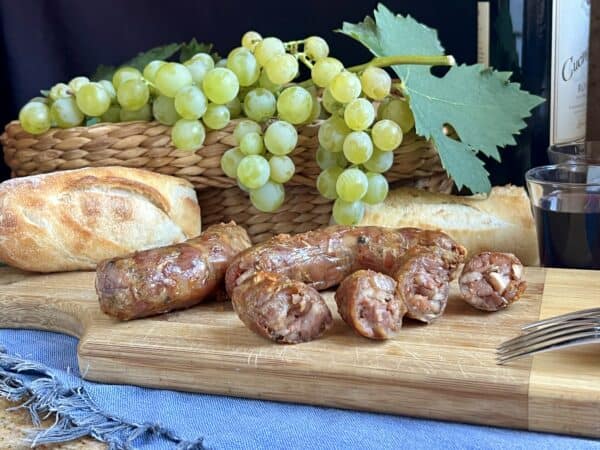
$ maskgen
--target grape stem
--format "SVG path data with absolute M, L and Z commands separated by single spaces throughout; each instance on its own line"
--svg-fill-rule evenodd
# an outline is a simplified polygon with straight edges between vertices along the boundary
M 386 67 L 405 64 L 416 65 L 443 66 L 452 66 L 457 63 L 452 55 L 429 56 L 415 55 L 396 55 L 394 56 L 376 57 L 367 63 L 347 68 L 348 71 L 355 72 L 359 72 L 364 70 L 368 67 Z

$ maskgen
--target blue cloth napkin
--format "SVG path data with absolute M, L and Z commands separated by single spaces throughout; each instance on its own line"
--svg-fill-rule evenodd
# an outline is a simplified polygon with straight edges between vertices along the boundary
M 199 448 L 222 449 L 345 449 L 349 448 L 372 449 L 534 449 L 600 449 L 600 442 L 588 439 L 479 426 L 292 404 L 176 392 L 88 382 L 81 379 L 76 357 L 77 340 L 71 337 L 49 332 L 0 329 L 0 367 L 0 395 L 11 392 L 14 396 L 27 389 L 41 389 L 44 394 L 37 399 L 40 403 L 58 405 L 58 409 L 66 408 L 71 430 L 54 430 L 46 440 L 59 440 L 85 433 L 92 427 L 95 435 L 109 440 L 112 448 L 159 449 L 194 449 Z M 40 377 L 41 369 L 51 372 L 54 378 Z M 62 389 L 49 394 L 51 385 L 60 385 Z M 73 426 L 72 419 L 82 425 L 79 429 Z M 23 359 L 37 364 L 23 363 Z

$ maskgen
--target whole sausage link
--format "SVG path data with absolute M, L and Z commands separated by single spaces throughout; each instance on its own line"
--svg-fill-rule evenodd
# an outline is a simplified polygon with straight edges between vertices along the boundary
M 232 303 L 234 309 L 244 324 L 258 334 L 279 343 L 285 343 L 289 344 L 309 341 L 319 337 L 333 324 L 331 312 L 320 294 L 313 288 L 299 281 L 292 280 L 281 274 L 265 272 L 259 272 L 248 278 L 241 284 L 235 287 L 232 293 Z
M 519 299 L 526 288 L 526 282 L 522 279 L 523 273 L 523 265 L 515 255 L 509 253 L 491 252 L 482 252 L 472 257 L 464 266 L 459 282 L 461 296 L 465 302 L 478 309 L 486 311 L 497 311 L 505 308 Z
M 224 278 L 227 268 L 236 255 L 252 245 L 245 229 L 232 223 L 210 226 L 198 237 L 179 244 L 138 252 L 127 256 L 108 260 L 101 263 L 97 267 L 95 284 L 101 308 L 104 313 L 122 320 L 129 320 L 163 313 L 192 306 L 201 302 L 217 291 Z
M 339 313 L 343 320 L 358 334 L 371 339 L 388 339 L 394 337 L 402 327 L 402 319 L 407 310 L 403 302 L 396 294 L 397 283 L 394 279 L 386 275 L 370 270 L 359 270 L 350 275 L 342 281 L 336 292 L 335 297 Z

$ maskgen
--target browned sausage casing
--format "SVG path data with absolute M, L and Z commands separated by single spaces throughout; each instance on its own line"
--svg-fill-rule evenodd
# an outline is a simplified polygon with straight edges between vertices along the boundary
M 340 316 L 354 331 L 363 336 L 372 339 L 388 339 L 396 335 L 402 326 L 402 319 L 406 312 L 406 307 L 401 299 L 396 294 L 397 283 L 394 279 L 381 273 L 370 270 L 359 270 L 345 278 L 336 291 L 335 298 Z
M 178 244 L 139 252 L 123 257 L 105 261 L 98 265 L 96 276 L 96 289 L 102 311 L 121 320 L 127 320 L 149 316 L 189 307 L 201 302 L 217 290 L 219 285 L 223 280 L 228 266 L 237 254 L 250 247 L 251 242 L 245 229 L 232 223 L 209 226 L 199 237 Z
M 523 271 L 523 265 L 515 255 L 509 253 L 489 252 L 482 252 L 472 257 L 465 265 L 459 280 L 460 291 L 463 299 L 472 306 L 478 309 L 488 311 L 497 311 L 505 308 L 519 299 L 526 288 L 526 282 L 522 279 Z
M 226 289 L 232 300 L 235 310 L 246 324 L 250 317 L 259 317 L 260 311 L 249 311 L 263 303 L 259 301 L 249 302 L 245 301 L 249 290 L 243 286 L 248 281 L 253 279 L 256 274 L 263 272 L 279 274 L 282 280 L 291 280 L 303 283 L 316 290 L 323 290 L 340 283 L 350 274 L 361 269 L 368 269 L 394 276 L 402 258 L 409 249 L 416 247 L 428 248 L 435 252 L 449 276 L 453 273 L 464 258 L 466 250 L 443 233 L 413 228 L 406 228 L 397 230 L 372 226 L 358 227 L 333 226 L 295 235 L 280 235 L 242 252 L 231 264 L 226 275 Z M 277 286 L 260 284 L 254 283 L 253 295 L 257 298 L 277 299 L 281 302 L 289 301 L 287 296 L 276 296 Z M 320 324 L 304 324 L 312 329 L 321 329 Z M 285 312 L 289 305 L 281 304 L 280 309 Z M 262 323 L 259 328 L 270 327 L 269 323 Z M 277 323 L 271 328 L 277 328 Z M 257 327 L 248 325 L 253 329 Z

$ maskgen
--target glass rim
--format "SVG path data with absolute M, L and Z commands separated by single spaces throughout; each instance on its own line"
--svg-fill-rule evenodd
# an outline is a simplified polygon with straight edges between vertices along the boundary
M 554 185 L 566 187 L 577 187 L 581 188 L 594 187 L 600 187 L 600 181 L 591 183 L 581 183 L 545 180 L 534 178 L 534 175 L 546 171 L 554 170 L 565 167 L 596 167 L 600 169 L 600 163 L 596 164 L 589 164 L 584 162 L 572 161 L 563 163 L 539 166 L 529 169 L 525 174 L 525 181 L 542 185 Z

